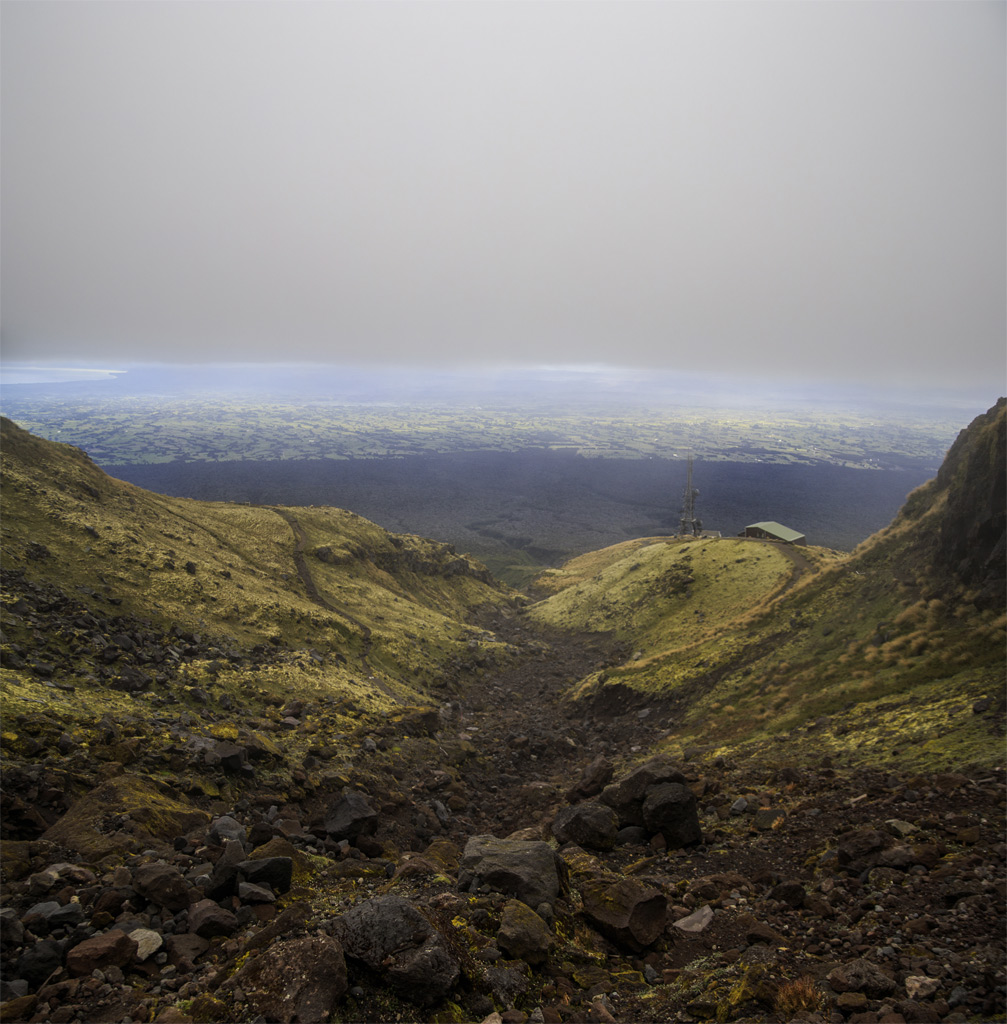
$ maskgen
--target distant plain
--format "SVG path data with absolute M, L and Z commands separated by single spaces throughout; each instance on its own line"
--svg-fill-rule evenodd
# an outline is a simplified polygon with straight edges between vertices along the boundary
M 933 476 L 953 438 L 985 405 L 979 397 L 891 395 L 801 383 L 590 367 L 457 371 L 370 370 L 330 367 L 187 367 L 137 366 L 102 379 L 88 377 L 21 383 L 32 374 L 4 372 L 2 412 L 38 435 L 81 447 L 112 475 L 162 493 L 206 500 L 295 505 L 334 505 L 352 510 L 387 528 L 447 541 L 480 558 L 505 580 L 521 585 L 540 568 L 629 537 L 666 534 L 676 530 L 687 457 L 693 454 L 698 516 L 706 528 L 734 535 L 750 523 L 772 518 L 806 534 L 810 543 L 847 551 L 892 519 L 908 492 Z

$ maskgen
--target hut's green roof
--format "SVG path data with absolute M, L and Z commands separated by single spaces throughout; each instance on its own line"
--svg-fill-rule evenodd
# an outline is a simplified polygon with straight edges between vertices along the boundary
M 750 525 L 747 529 L 760 529 L 784 541 L 793 542 L 804 539 L 804 535 L 794 530 L 774 521 L 766 521 Z

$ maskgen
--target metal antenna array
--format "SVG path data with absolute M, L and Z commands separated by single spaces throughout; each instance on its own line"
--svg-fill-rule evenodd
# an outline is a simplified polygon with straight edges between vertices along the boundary
M 689 454 L 687 462 L 687 481 L 684 489 L 679 534 L 685 536 L 698 536 L 702 530 L 702 522 L 695 517 L 695 500 L 700 491 L 693 487 L 693 456 Z

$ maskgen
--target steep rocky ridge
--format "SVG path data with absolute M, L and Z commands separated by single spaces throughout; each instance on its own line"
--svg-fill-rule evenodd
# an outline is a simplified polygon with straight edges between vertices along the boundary
M 910 521 L 919 533 L 917 550 L 923 553 L 929 546 L 935 577 L 948 577 L 978 593 L 972 599 L 981 604 L 995 607 L 1003 598 L 1007 574 L 1007 554 L 1005 550 L 1005 519 L 1007 515 L 1007 435 L 1004 428 L 1006 400 L 1002 398 L 996 405 L 962 431 L 949 451 L 935 479 L 911 495 L 895 524 L 896 528 L 904 521 Z
M 77 451 L 40 442 L 4 423 L 2 873 L 0 884 L 0 1017 L 14 1021 L 683 1021 L 987 1021 L 1004 1017 L 1005 790 L 1002 757 L 1003 608 L 986 597 L 988 568 L 947 577 L 935 555 L 943 508 L 966 507 L 967 467 L 849 559 L 811 549 L 797 561 L 773 545 L 646 539 L 597 553 L 541 582 L 553 595 L 530 607 L 445 546 L 392 535 L 340 509 L 264 509 L 162 499 L 104 477 Z M 974 466 L 998 434 L 960 444 Z

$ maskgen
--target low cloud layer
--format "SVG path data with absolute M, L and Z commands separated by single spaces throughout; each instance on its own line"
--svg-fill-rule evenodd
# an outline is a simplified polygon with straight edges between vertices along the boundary
M 1003 3 L 577 3 L 110 3 L 85 1 L 3 4 L 3 353 L 5 360 L 304 360 L 376 362 L 584 362 L 796 373 L 939 384 L 1003 383 L 1005 323 L 1005 75 Z

